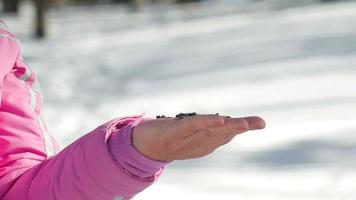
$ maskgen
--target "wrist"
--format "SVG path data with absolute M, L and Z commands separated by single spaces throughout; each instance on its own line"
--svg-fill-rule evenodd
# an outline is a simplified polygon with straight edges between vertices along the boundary
M 156 161 L 165 162 L 170 162 L 173 160 L 168 159 L 164 151 L 161 150 L 165 148 L 160 147 L 162 142 L 159 142 L 163 139 L 161 139 L 159 134 L 160 130 L 158 128 L 154 128 L 155 124 L 150 123 L 154 121 L 155 120 L 153 119 L 144 119 L 134 127 L 132 134 L 132 143 L 136 150 L 148 158 Z
M 133 131 L 134 129 L 141 120 L 142 119 L 137 119 L 129 123 L 112 133 L 108 141 L 109 149 L 117 163 L 128 173 L 134 177 L 147 181 L 155 179 L 161 172 L 163 168 L 167 163 L 154 160 L 146 156 L 139 151 L 134 147 L 132 139 Z M 121 124 L 121 121 L 118 121 L 117 124 Z

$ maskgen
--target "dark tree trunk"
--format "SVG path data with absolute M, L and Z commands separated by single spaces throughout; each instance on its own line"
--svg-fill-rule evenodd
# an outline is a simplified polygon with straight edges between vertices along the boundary
M 36 11 L 35 20 L 35 36 L 38 38 L 44 38 L 46 34 L 46 27 L 45 16 L 47 4 L 47 0 L 34 0 L 35 2 Z
M 3 12 L 10 13 L 15 13 L 15 15 L 18 11 L 19 5 L 19 0 L 2 0 L 3 8 Z

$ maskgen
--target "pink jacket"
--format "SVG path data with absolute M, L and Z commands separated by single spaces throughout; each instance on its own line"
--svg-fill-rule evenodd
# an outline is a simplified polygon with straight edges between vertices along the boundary
M 110 200 L 129 199 L 153 183 L 161 172 L 166 163 L 151 160 L 139 153 L 131 143 L 131 136 L 133 128 L 142 120 L 142 116 L 135 116 L 115 119 L 99 127 L 85 135 L 60 152 L 57 144 L 49 134 L 41 118 L 41 93 L 34 72 L 24 64 L 20 54 L 20 46 L 14 35 L 10 33 L 4 23 L 0 21 L 0 162 L 0 199 L 8 200 Z

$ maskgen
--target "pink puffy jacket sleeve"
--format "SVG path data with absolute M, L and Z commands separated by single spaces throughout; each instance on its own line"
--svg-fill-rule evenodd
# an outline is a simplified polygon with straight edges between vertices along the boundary
M 53 200 L 69 199 L 74 200 L 108 200 L 129 199 L 153 183 L 161 172 L 164 163 L 148 159 L 135 150 L 131 142 L 131 135 L 133 128 L 139 119 L 131 117 L 114 120 L 99 127 L 84 136 L 53 157 L 44 161 L 25 172 L 16 182 L 4 198 L 4 200 L 18 199 L 25 200 L 36 200 L 40 199 Z
M 41 104 L 39 91 L 34 87 L 35 75 L 20 59 L 20 47 L 12 34 L 7 31 L 5 25 L 0 21 L 0 143 L 0 199 L 5 200 L 116 200 L 124 200 L 129 199 L 153 183 L 162 172 L 165 163 L 149 159 L 136 150 L 131 141 L 131 136 L 135 126 L 142 120 L 143 116 L 134 116 L 115 119 L 100 126 L 94 130 L 86 134 L 60 152 L 54 151 L 49 151 L 54 144 L 47 134 L 39 116 L 41 112 Z

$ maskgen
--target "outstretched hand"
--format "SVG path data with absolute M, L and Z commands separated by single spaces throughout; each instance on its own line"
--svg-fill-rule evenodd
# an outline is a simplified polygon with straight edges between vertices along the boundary
M 178 120 L 174 118 L 146 119 L 139 123 L 134 129 L 132 138 L 135 148 L 146 156 L 154 160 L 167 161 L 190 159 L 202 157 L 211 153 L 219 147 L 229 142 L 237 135 L 250 130 L 262 129 L 265 127 L 265 123 L 263 119 L 255 116 L 251 117 L 235 118 L 229 118 L 222 116 L 212 114 L 210 115 L 199 115 L 188 117 Z

